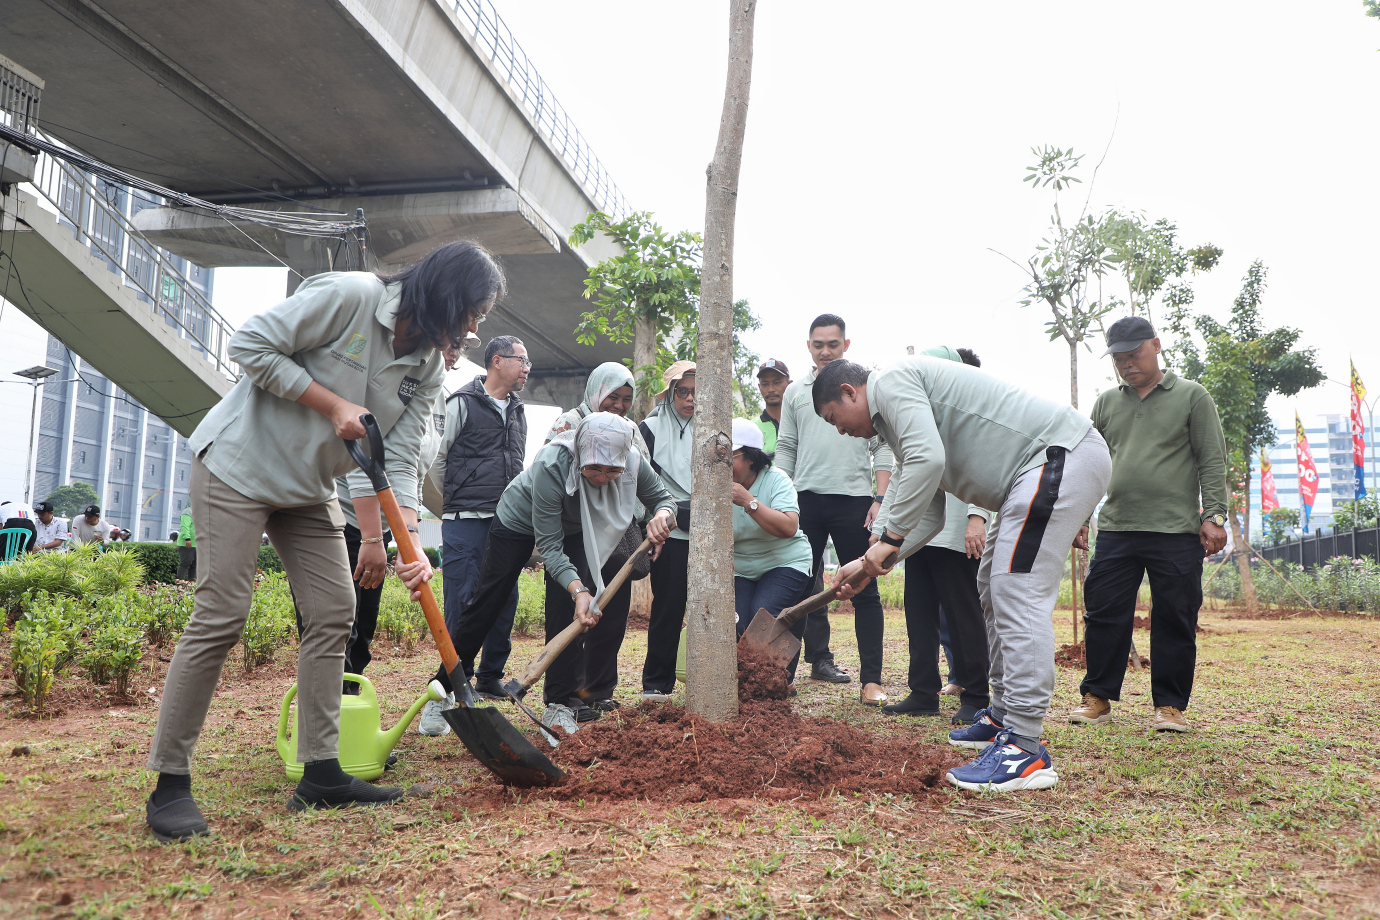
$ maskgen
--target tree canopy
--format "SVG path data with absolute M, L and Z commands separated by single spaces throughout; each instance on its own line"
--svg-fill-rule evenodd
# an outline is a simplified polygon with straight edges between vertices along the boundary
M 58 487 L 48 494 L 46 500 L 53 504 L 55 516 L 71 519 L 78 515 L 86 506 L 99 503 L 99 497 L 95 490 L 87 483 L 78 481 Z

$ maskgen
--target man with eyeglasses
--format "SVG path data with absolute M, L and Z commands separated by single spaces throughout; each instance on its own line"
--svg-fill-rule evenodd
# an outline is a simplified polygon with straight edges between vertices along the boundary
M 515 336 L 497 336 L 484 349 L 484 372 L 447 398 L 441 448 L 430 474 L 442 493 L 443 591 L 446 624 L 451 633 L 472 596 L 478 579 L 490 527 L 504 489 L 524 468 L 527 433 L 525 407 L 519 396 L 533 367 L 523 343 Z M 518 601 L 517 586 L 485 640 L 474 676 L 476 692 L 492 698 L 504 698 L 501 681 L 511 648 L 511 631 Z M 441 712 L 453 704 L 453 698 L 427 703 L 418 727 L 422 734 L 437 736 L 451 731 Z

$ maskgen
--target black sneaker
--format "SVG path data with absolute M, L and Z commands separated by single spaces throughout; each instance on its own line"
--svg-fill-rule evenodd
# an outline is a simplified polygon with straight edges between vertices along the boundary
M 965 704 L 960 706 L 951 719 L 951 723 L 955 725 L 970 725 L 974 723 L 985 708 L 979 708 L 972 704 Z
M 208 825 L 198 806 L 189 792 L 185 796 L 155 807 L 152 794 L 146 805 L 146 821 L 155 837 L 162 842 L 179 842 L 210 834 Z
M 507 695 L 503 688 L 501 681 L 496 679 L 489 679 L 491 680 L 476 681 L 474 689 L 481 697 L 493 700 L 507 700 Z
M 583 723 L 596 720 L 602 717 L 603 713 L 601 710 L 587 705 L 577 706 L 571 706 L 575 718 L 577 723 Z
M 387 804 L 401 799 L 405 793 L 402 788 L 377 786 L 353 777 L 349 784 L 338 786 L 319 786 L 304 780 L 300 781 L 288 803 L 289 811 L 302 811 L 313 808 L 338 808 Z
M 849 674 L 838 667 L 832 658 L 821 658 L 812 664 L 810 676 L 812 680 L 831 683 L 849 683 L 852 679 Z
M 917 717 L 937 717 L 943 714 L 939 707 L 938 698 L 928 699 L 914 693 L 912 693 L 903 699 L 896 702 L 887 704 L 881 707 L 882 713 L 890 715 L 903 715 Z
M 618 700 L 610 699 L 603 700 L 598 700 L 591 704 L 591 708 L 603 712 L 611 712 L 622 707 Z

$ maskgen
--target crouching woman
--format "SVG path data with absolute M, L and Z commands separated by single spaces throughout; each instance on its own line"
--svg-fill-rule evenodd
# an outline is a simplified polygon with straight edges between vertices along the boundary
M 638 502 L 653 511 L 646 533 L 658 550 L 675 527 L 675 503 L 660 478 L 634 447 L 634 426 L 617 415 L 598 411 L 581 419 L 575 428 L 561 433 L 538 452 L 532 464 L 510 483 L 501 497 L 489 535 L 475 596 L 459 618 L 451 636 L 461 663 L 470 666 L 535 547 L 544 559 L 546 581 L 545 622 L 547 641 L 576 619 L 590 627 L 555 660 L 546 673 L 544 699 L 547 705 L 569 707 L 580 721 L 599 717 L 589 702 L 610 699 L 616 679 L 616 659 L 625 631 L 631 588 L 627 581 L 601 611 L 592 603 L 619 568 L 610 558 L 633 519 Z M 443 672 L 436 679 L 449 683 Z
M 774 467 L 770 456 L 763 451 L 764 435 L 751 420 L 734 418 L 732 430 L 733 453 L 732 464 L 735 608 L 739 636 L 745 631 L 758 609 L 765 609 L 773 616 L 805 599 L 812 584 L 812 555 L 809 540 L 799 528 L 799 510 L 795 488 L 789 476 Z M 803 618 L 792 627 L 793 634 L 800 638 L 805 627 Z M 793 681 L 799 655 L 787 667 Z

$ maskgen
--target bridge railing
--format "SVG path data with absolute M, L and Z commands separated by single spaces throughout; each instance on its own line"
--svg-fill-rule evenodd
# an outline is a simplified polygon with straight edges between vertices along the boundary
M 39 156 L 32 187 L 56 210 L 62 222 L 72 228 L 75 238 L 90 247 L 92 254 L 106 262 L 124 285 L 134 289 L 139 299 L 151 306 L 178 335 L 192 342 L 205 359 L 230 380 L 240 377 L 239 366 L 228 358 L 228 342 L 235 329 L 217 312 L 205 294 L 174 261 L 174 257 L 145 240 L 133 225 L 130 217 L 139 210 L 164 204 L 161 198 L 90 175 L 61 160 L 44 153 Z M 54 138 L 39 134 L 47 141 L 58 143 Z
M 616 218 L 627 216 L 628 208 L 622 194 L 603 165 L 552 92 L 489 0 L 453 0 L 457 19 L 468 29 L 477 47 L 485 52 L 496 69 L 504 78 L 545 139 L 589 194 L 596 207 Z
M 38 120 L 42 91 L 39 86 L 0 62 L 0 122 L 16 130 L 28 132 Z

